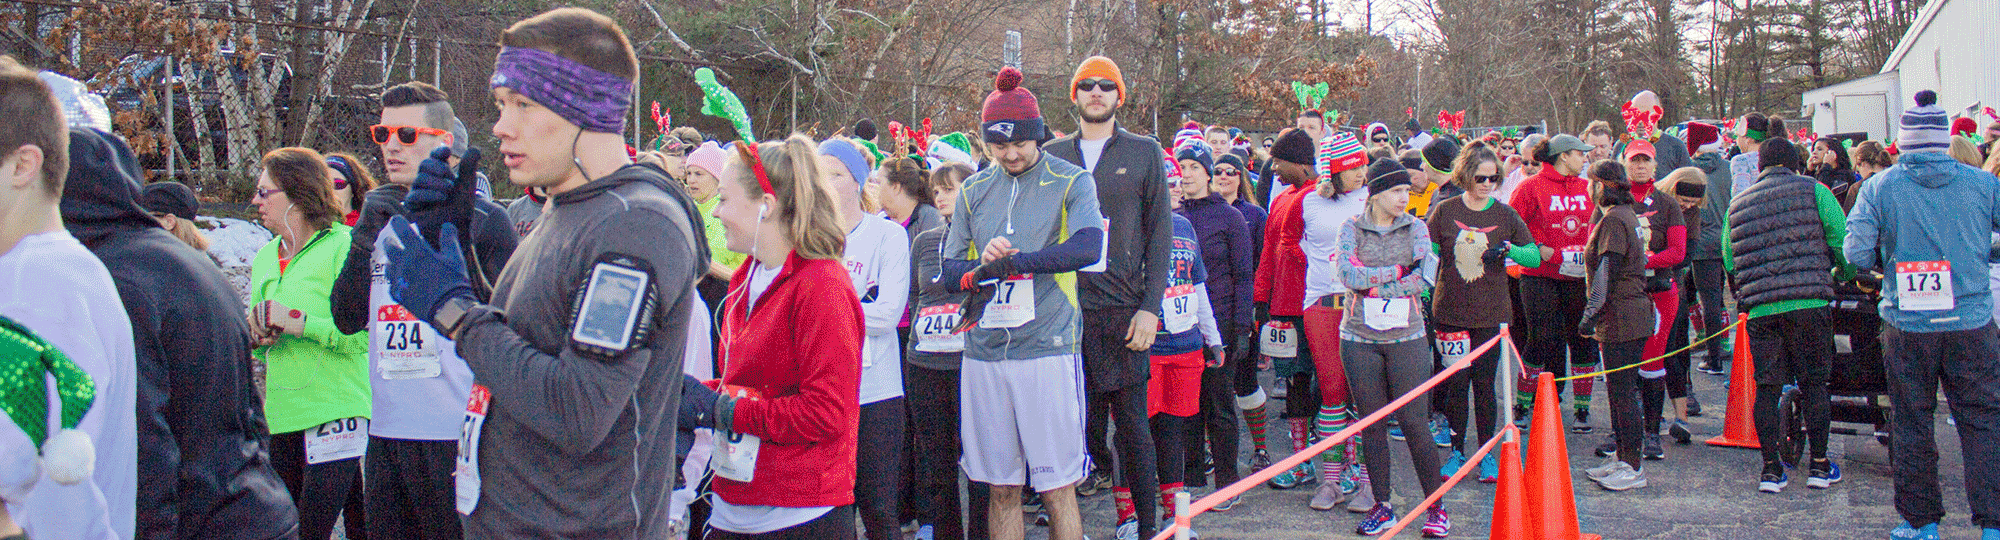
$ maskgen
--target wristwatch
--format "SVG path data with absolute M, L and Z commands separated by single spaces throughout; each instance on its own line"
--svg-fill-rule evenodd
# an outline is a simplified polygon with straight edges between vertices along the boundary
M 471 299 L 461 296 L 447 299 L 444 304 L 438 307 L 434 316 L 438 329 L 452 339 L 456 339 L 459 330 L 464 318 L 477 303 Z

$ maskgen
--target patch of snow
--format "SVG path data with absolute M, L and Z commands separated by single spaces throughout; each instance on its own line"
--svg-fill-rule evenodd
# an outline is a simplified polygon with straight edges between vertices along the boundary
M 258 251 L 272 239 L 273 235 L 261 225 L 240 219 L 198 216 L 197 221 L 208 229 L 202 232 L 210 241 L 209 253 L 219 264 L 225 276 L 236 290 L 245 305 L 249 305 L 251 268 Z

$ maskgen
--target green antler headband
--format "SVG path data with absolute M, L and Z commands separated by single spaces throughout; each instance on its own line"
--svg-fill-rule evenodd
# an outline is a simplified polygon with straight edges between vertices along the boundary
M 704 95 L 704 103 L 700 112 L 713 116 L 721 117 L 730 120 L 737 130 L 742 141 L 756 141 L 749 117 L 739 98 L 731 91 L 717 80 L 712 69 L 704 67 L 696 70 L 695 78 Z
M 1303 110 L 1321 110 L 1323 101 L 1330 91 L 1329 85 L 1325 82 L 1309 85 L 1299 81 L 1292 81 L 1292 88 Z

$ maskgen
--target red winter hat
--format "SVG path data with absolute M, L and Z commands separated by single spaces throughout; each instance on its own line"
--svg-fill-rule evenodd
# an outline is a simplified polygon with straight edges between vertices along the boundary
M 1686 146 L 1690 155 L 1698 155 L 1705 152 L 1720 151 L 1721 147 L 1720 130 L 1717 126 L 1699 122 L 1689 122 L 1684 134 Z
M 1978 132 L 1978 125 L 1977 121 L 1969 117 L 1960 117 L 1953 120 L 1950 131 L 1951 135 L 1970 136 Z
M 986 97 L 982 109 L 982 138 L 988 143 L 1004 143 L 1028 140 L 1041 140 L 1046 138 L 1046 129 L 1040 113 L 1037 99 L 1031 91 L 1020 86 L 1024 75 L 1014 67 L 1003 67 L 995 77 L 995 90 Z

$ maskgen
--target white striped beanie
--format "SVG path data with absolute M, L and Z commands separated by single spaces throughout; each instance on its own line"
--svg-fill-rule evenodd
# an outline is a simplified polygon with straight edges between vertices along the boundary
M 1929 90 L 1924 90 L 1917 93 L 1915 97 L 1917 106 L 1907 109 L 1901 117 L 1898 138 L 1896 145 L 1902 152 L 1946 152 L 1950 146 L 1949 126 L 1950 122 L 1947 112 L 1936 104 L 1937 99 L 1936 92 Z

